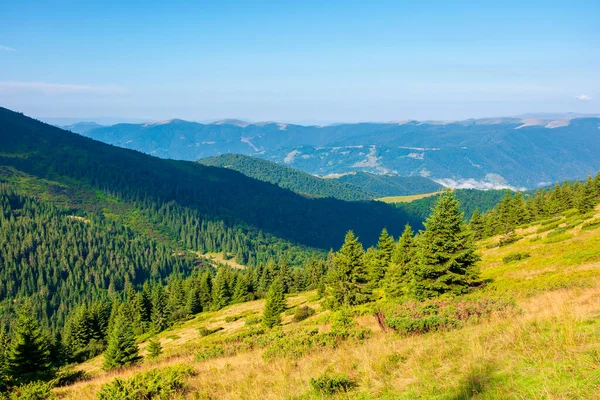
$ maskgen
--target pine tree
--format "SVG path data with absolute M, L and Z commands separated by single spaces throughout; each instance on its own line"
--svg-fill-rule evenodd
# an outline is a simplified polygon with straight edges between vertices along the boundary
M 233 291 L 232 300 L 233 303 L 239 303 L 243 302 L 248 301 L 250 296 L 249 289 L 249 281 L 248 274 L 241 273 L 237 275 L 236 284 Z
M 475 240 L 481 240 L 484 236 L 485 231 L 484 221 L 478 209 L 476 208 L 472 215 L 471 219 L 469 223 L 469 227 L 472 233 Z
M 433 211 L 424 224 L 425 228 L 417 242 L 418 248 L 418 261 L 415 267 L 415 280 L 414 295 L 420 299 L 434 297 L 445 293 L 460 294 L 466 292 L 470 283 L 476 279 L 478 275 L 476 264 L 479 258 L 475 253 L 475 247 L 470 233 L 463 222 L 463 215 L 460 211 L 460 207 L 452 192 L 448 191 L 440 197 Z
M 367 285 L 368 281 L 363 262 L 363 258 L 364 250 L 362 245 L 351 230 L 346 234 L 344 243 L 333 259 L 333 266 L 328 280 L 331 287 L 331 293 L 333 297 L 333 305 L 337 307 L 342 306 L 361 304 L 369 300 L 370 291 Z
M 230 301 L 230 291 L 228 283 L 228 276 L 227 278 L 228 270 L 222 266 L 218 271 L 215 278 L 213 287 L 212 296 L 212 310 L 218 310 L 228 305 Z
M 373 287 L 381 284 L 381 281 L 385 275 L 387 269 L 391 262 L 395 245 L 393 237 L 389 235 L 387 230 L 385 227 L 381 233 L 377 246 L 376 259 L 367 266 L 367 269 L 369 277 L 369 281 Z
M 155 332 L 159 332 L 167 328 L 169 324 L 169 317 L 167 305 L 167 296 L 162 286 L 157 284 L 154 288 L 152 295 L 152 310 L 151 315 L 152 325 Z
M 48 377 L 51 371 L 48 339 L 43 334 L 38 323 L 30 311 L 21 311 L 18 317 L 10 346 L 6 354 L 6 369 L 9 376 L 19 384 L 25 383 Z
M 160 338 L 154 337 L 149 340 L 147 348 L 149 358 L 156 358 L 161 354 L 162 350 L 162 346 L 160 342 Z
M 413 278 L 411 273 L 411 269 L 413 265 L 414 257 L 414 244 L 413 231 L 410 225 L 407 224 L 400 238 L 395 246 L 392 261 L 386 273 L 385 282 L 386 295 L 390 297 L 400 297 L 408 293 Z
M 271 328 L 281 324 L 281 313 L 285 310 L 286 306 L 283 284 L 282 280 L 279 277 L 274 280 L 269 289 L 267 295 L 265 302 L 265 305 L 262 317 L 262 323 L 264 327 Z
M 113 329 L 109 336 L 108 342 L 108 346 L 104 354 L 103 369 L 108 370 L 124 367 L 137 363 L 141 358 L 138 354 L 139 350 L 137 345 L 131 323 L 121 310 L 115 321 Z

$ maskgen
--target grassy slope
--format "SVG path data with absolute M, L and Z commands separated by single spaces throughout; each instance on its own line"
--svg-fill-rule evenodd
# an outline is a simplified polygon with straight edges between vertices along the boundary
M 486 249 L 486 245 L 499 238 L 492 238 L 481 243 L 483 277 L 493 282 L 473 296 L 514 298 L 515 310 L 502 312 L 481 323 L 468 325 L 462 329 L 403 337 L 396 334 L 382 332 L 372 316 L 357 317 L 357 323 L 373 330 L 373 337 L 361 343 L 345 342 L 336 349 L 321 349 L 297 360 L 276 358 L 265 361 L 258 350 L 201 362 L 195 361 L 193 355 L 199 345 L 245 330 L 244 317 L 261 315 L 263 300 L 230 306 L 218 312 L 201 314 L 159 335 L 166 351 L 159 360 L 123 371 L 106 373 L 100 371 L 101 358 L 91 360 L 81 367 L 93 374 L 91 380 L 58 390 L 65 398 L 92 399 L 100 386 L 117 376 L 126 377 L 136 371 L 182 363 L 192 365 L 198 373 L 187 381 L 190 387 L 189 398 L 250 399 L 317 399 L 321 396 L 311 390 L 309 380 L 327 371 L 346 373 L 360 384 L 356 390 L 338 398 L 364 398 L 402 399 L 425 398 L 453 399 L 594 398 L 600 390 L 600 227 L 583 231 L 580 225 L 552 239 L 546 239 L 548 232 L 536 234 L 537 226 L 518 230 L 523 239 L 506 247 Z M 317 309 L 317 315 L 297 324 L 290 322 L 290 315 L 284 318 L 284 330 L 289 331 L 305 326 L 318 326 L 320 330 L 330 329 L 322 317 L 330 311 L 322 311 L 310 292 L 288 298 L 289 306 L 308 304 Z M 501 259 L 509 253 L 527 251 L 532 257 L 505 265 Z M 209 328 L 222 327 L 222 331 L 200 339 L 196 330 L 201 326 Z M 234 322 L 225 322 L 226 316 L 244 316 Z M 595 217 L 600 218 L 600 206 Z
M 436 191 L 436 192 L 421 194 L 412 195 L 404 196 L 394 196 L 384 197 L 376 200 L 382 201 L 386 203 L 393 203 L 406 202 L 406 203 L 432 196 L 442 193 L 444 191 Z

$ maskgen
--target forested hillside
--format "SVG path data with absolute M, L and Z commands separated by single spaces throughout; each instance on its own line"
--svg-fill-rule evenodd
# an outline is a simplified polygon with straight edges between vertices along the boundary
M 100 199 L 137 209 L 143 215 L 164 208 L 176 210 L 175 217 L 162 214 L 151 216 L 152 222 L 167 225 L 181 233 L 181 225 L 169 222 L 174 218 L 184 218 L 189 224 L 189 218 L 182 215 L 193 214 L 200 226 L 205 221 L 223 221 L 228 229 L 272 235 L 294 243 L 325 249 L 337 246 L 346 229 L 353 229 L 367 240 L 374 240 L 382 227 L 387 226 L 394 232 L 411 219 L 401 211 L 377 202 L 350 203 L 332 199 L 309 199 L 273 185 L 248 178 L 234 171 L 221 168 L 207 167 L 196 163 L 164 160 L 97 142 L 36 121 L 5 109 L 0 109 L 0 165 L 20 171 L 37 178 L 43 178 L 58 183 L 53 190 L 65 191 L 74 204 L 79 202 L 82 207 L 93 208 Z
M 456 197 L 459 201 L 466 220 L 470 219 L 475 210 L 482 212 L 492 209 L 499 203 L 505 195 L 506 190 L 487 190 L 487 191 L 471 189 L 455 189 L 454 192 Z M 411 215 L 416 216 L 424 221 L 430 213 L 437 200 L 439 195 L 431 196 L 405 203 L 403 202 L 395 203 L 395 206 L 403 210 Z
M 360 187 L 342 183 L 336 180 L 320 178 L 290 167 L 254 157 L 237 154 L 226 154 L 224 155 L 200 159 L 199 163 L 206 165 L 227 168 L 237 171 L 245 175 L 265 182 L 269 182 L 298 193 L 314 197 L 330 197 L 348 201 L 370 200 L 377 196 Z
M 391 196 L 403 196 L 416 194 L 429 193 L 438 191 L 444 187 L 428 178 L 417 176 L 400 176 L 392 174 L 382 174 L 380 175 L 364 172 L 351 173 L 343 174 L 337 178 L 338 181 L 362 188 L 370 193 L 376 198 Z
M 254 157 L 236 154 L 227 154 L 219 156 L 211 157 L 199 160 L 201 164 L 233 169 L 255 179 L 276 184 L 281 187 L 303 194 L 316 197 L 331 197 L 346 200 L 368 200 L 388 196 L 397 196 L 432 192 L 440 189 L 442 186 L 426 178 L 420 177 L 401 177 L 393 175 L 378 175 L 367 173 L 352 173 L 324 178 L 314 176 L 288 166 Z

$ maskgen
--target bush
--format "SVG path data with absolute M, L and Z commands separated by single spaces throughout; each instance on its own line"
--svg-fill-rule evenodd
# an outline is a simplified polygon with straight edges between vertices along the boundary
M 389 303 L 382 305 L 378 312 L 383 314 L 383 321 L 386 326 L 401 334 L 420 334 L 435 331 L 453 329 L 462 327 L 465 323 L 487 317 L 494 312 L 508 308 L 512 303 L 495 299 L 461 300 L 446 300 L 435 299 L 422 302 L 408 302 L 403 304 Z
M 567 228 L 563 227 L 559 228 L 558 228 L 552 231 L 547 234 L 546 238 L 550 238 L 561 235 L 567 231 Z
M 5 400 L 50 400 L 56 398 L 52 391 L 53 385 L 48 382 L 35 381 L 15 388 L 11 391 L 5 394 L 0 393 L 0 399 Z
M 191 367 L 185 366 L 178 366 L 164 369 L 155 369 L 147 372 L 134 374 L 131 378 L 125 379 L 117 378 L 101 387 L 97 397 L 98 400 L 131 400 L 154 399 L 170 399 L 182 395 L 185 391 L 185 378 L 194 375 L 194 371 Z
M 302 306 L 302 307 L 297 308 L 294 314 L 293 319 L 294 322 L 299 322 L 306 319 L 315 314 L 315 310 L 310 307 L 306 306 Z
M 351 390 L 358 385 L 346 375 L 331 375 L 325 374 L 315 379 L 311 379 L 310 382 L 311 385 L 314 390 L 322 394 L 331 395 L 342 392 L 347 392 Z
M 536 233 L 541 233 L 545 232 L 558 228 L 560 224 L 559 222 L 555 222 L 547 225 L 543 225 L 539 228 L 537 229 Z
M 554 236 L 547 239 L 542 243 L 548 244 L 552 244 L 567 240 L 573 238 L 573 235 L 571 234 L 563 234 L 555 236 Z
M 212 346 L 210 347 L 206 347 L 196 352 L 195 357 L 195 361 L 202 361 L 210 359 L 217 358 L 224 356 L 225 354 L 224 348 L 221 346 Z
M 514 232 L 510 232 L 512 233 L 506 235 L 501 238 L 500 239 L 498 243 L 498 247 L 502 247 L 514 243 L 520 239 L 522 237 L 517 236 Z
M 261 318 L 253 316 L 246 318 L 245 323 L 246 326 L 255 325 L 261 323 Z
M 200 337 L 204 337 L 219 331 L 223 329 L 222 327 L 212 328 L 214 329 L 209 329 L 205 327 L 200 327 L 199 326 L 198 331 Z
M 589 230 L 594 229 L 600 227 L 600 218 L 596 218 L 587 222 L 582 225 L 582 230 Z
M 530 254 L 526 252 L 514 252 L 516 253 L 511 253 L 504 257 L 503 258 L 503 263 L 506 264 L 516 261 L 519 261 L 530 257 Z
M 73 366 L 69 365 L 58 370 L 54 378 L 51 382 L 52 386 L 55 387 L 67 386 L 79 381 L 86 380 L 90 378 L 89 374 L 83 371 L 79 370 L 74 370 Z

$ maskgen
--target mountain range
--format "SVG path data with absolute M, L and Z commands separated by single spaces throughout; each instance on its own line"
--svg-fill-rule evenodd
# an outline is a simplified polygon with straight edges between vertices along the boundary
M 103 142 L 136 150 L 162 158 L 191 160 L 231 153 L 250 155 L 293 167 L 314 175 L 344 174 L 350 172 L 362 172 L 427 177 L 447 186 L 462 188 L 535 188 L 565 179 L 581 179 L 600 170 L 600 118 L 569 115 L 532 115 L 522 117 L 475 119 L 462 121 L 440 122 L 399 121 L 387 123 L 338 124 L 326 126 L 306 126 L 272 122 L 252 123 L 236 120 L 225 120 L 207 124 L 178 120 L 139 124 L 122 124 L 90 128 L 89 124 L 68 127 L 73 131 Z

